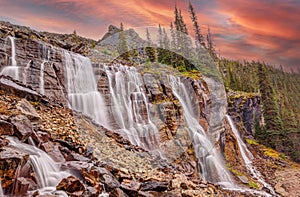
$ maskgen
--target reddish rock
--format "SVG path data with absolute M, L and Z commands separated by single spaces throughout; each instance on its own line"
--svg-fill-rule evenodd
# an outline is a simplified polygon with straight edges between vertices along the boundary
M 150 181 L 148 181 L 141 184 L 141 191 L 166 191 L 168 188 L 168 182 L 151 181 Z
M 3 135 L 13 135 L 14 133 L 13 125 L 11 123 L 1 120 L 0 121 L 0 134 Z
M 0 148 L 1 148 L 9 144 L 9 140 L 7 140 L 4 136 L 0 136 Z
M 128 197 L 128 196 L 125 192 L 124 194 L 124 190 L 123 192 L 120 188 L 116 188 L 110 192 L 109 196 L 112 197 Z
M 13 194 L 15 195 L 24 196 L 26 194 L 31 183 L 23 177 L 21 177 L 17 178 L 17 179 L 14 186 Z
M 39 120 L 40 118 L 38 114 L 34 108 L 26 99 L 22 99 L 22 100 L 18 102 L 17 106 L 17 110 L 18 109 L 26 116 L 30 119 L 30 120 L 35 121 Z
M 69 177 L 63 179 L 56 187 L 57 190 L 61 190 L 66 192 L 68 195 L 73 196 L 82 196 L 82 195 L 85 191 L 85 187 L 83 183 L 77 178 L 73 176 L 69 176 Z
M 48 142 L 41 144 L 41 149 L 42 149 L 52 157 L 54 161 L 59 162 L 65 162 L 65 158 L 64 157 L 60 151 L 59 146 L 61 146 L 57 143 L 53 143 L 49 141 L 50 142 Z
M 27 140 L 29 136 L 33 133 L 33 129 L 30 121 L 26 116 L 22 115 L 17 115 L 11 119 L 12 124 L 15 126 L 15 135 L 23 142 Z

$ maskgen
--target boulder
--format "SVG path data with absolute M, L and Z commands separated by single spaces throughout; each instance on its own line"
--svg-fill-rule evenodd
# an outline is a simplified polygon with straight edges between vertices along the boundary
M 61 190 L 66 192 L 68 195 L 73 196 L 82 196 L 82 195 L 85 191 L 85 187 L 83 183 L 77 178 L 73 176 L 69 176 L 69 177 L 63 179 L 56 187 L 57 190 Z
M 128 197 L 128 196 L 124 191 L 119 188 L 116 188 L 110 192 L 109 196 L 112 197 Z
M 48 141 L 50 142 L 48 142 L 41 144 L 41 149 L 42 149 L 52 157 L 54 161 L 59 162 L 65 162 L 65 158 L 64 157 L 60 151 L 59 147 L 60 145 L 59 143 L 55 143 Z
M 15 135 L 23 142 L 27 140 L 29 136 L 33 133 L 33 129 L 30 121 L 26 116 L 22 115 L 18 115 L 11 118 L 11 122 L 15 127 Z
M 18 102 L 17 106 L 17 110 L 18 108 L 22 113 L 23 115 L 27 116 L 30 120 L 35 121 L 39 120 L 40 118 L 38 114 L 34 108 L 26 99 L 22 99 L 22 100 Z
M 0 136 L 0 148 L 1 148 L 9 144 L 9 140 L 7 140 L 4 136 Z
M 1 179 L 2 187 L 4 191 L 12 191 L 13 181 L 18 170 L 23 168 L 23 167 L 29 160 L 29 155 L 21 150 L 15 148 L 9 147 L 5 147 L 1 150 L 0 155 L 0 175 Z
M 3 135 L 13 135 L 14 133 L 13 125 L 10 123 L 3 120 L 0 120 L 0 134 Z
M 168 188 L 168 182 L 161 181 L 163 182 L 155 181 L 146 181 L 141 184 L 141 191 L 160 191 L 158 192 L 166 191 Z

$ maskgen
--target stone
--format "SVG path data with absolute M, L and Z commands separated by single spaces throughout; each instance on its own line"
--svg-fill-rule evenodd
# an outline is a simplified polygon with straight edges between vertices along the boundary
M 31 183 L 23 177 L 21 177 L 17 178 L 17 179 L 14 186 L 13 194 L 16 195 L 23 196 L 27 193 L 29 186 Z
M 106 191 L 110 191 L 114 189 L 114 188 L 118 188 L 120 187 L 120 183 L 110 174 L 104 174 L 104 176 L 103 174 L 101 178 L 100 176 L 100 182 L 104 184 Z
M 109 194 L 110 197 L 128 197 L 128 196 L 124 191 L 119 188 L 116 188 L 112 190 Z
M 21 99 L 21 101 L 19 101 L 17 105 L 17 109 L 19 109 L 22 113 L 23 115 L 27 116 L 30 120 L 35 121 L 39 120 L 40 118 L 38 114 L 32 105 L 25 99 Z
M 60 145 L 59 143 L 55 143 L 48 141 L 50 142 L 48 142 L 41 144 L 41 149 L 42 149 L 51 156 L 54 161 L 59 162 L 65 162 L 65 158 L 64 157 L 60 151 L 59 147 Z
M 161 192 L 162 191 L 166 191 L 168 188 L 168 182 L 151 181 L 146 181 L 141 184 L 141 191 L 157 191 Z
M 83 196 L 95 197 L 99 197 L 100 191 L 99 192 L 96 188 L 88 186 L 86 189 L 85 194 L 84 192 Z
M 0 148 L 1 148 L 9 144 L 9 140 L 7 140 L 4 136 L 0 136 Z
M 73 176 L 69 176 L 69 177 L 63 179 L 56 187 L 57 190 L 61 190 L 66 192 L 68 195 L 75 196 L 81 196 L 85 191 L 85 187 L 83 183 L 77 178 Z
M 33 133 L 33 129 L 30 121 L 26 116 L 22 115 L 18 115 L 11 118 L 11 122 L 15 127 L 15 134 L 19 139 L 19 140 L 23 142 L 27 140 L 29 136 Z
M 249 182 L 249 181 L 247 177 L 243 176 L 238 176 L 238 178 L 243 182 L 241 183 L 248 184 Z
M 1 182 L 3 190 L 10 190 L 13 185 L 13 181 L 17 172 L 17 170 L 22 169 L 22 168 L 29 160 L 29 155 L 21 150 L 11 147 L 5 147 L 1 150 L 0 155 L 0 172 Z
M 3 135 L 13 135 L 14 133 L 14 129 L 12 124 L 6 121 L 2 120 L 0 120 L 0 134 Z

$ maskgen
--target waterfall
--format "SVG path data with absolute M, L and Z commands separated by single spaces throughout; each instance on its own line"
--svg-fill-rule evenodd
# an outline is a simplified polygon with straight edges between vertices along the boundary
M 44 86 L 44 68 L 46 61 L 43 61 L 41 65 L 40 72 L 40 87 L 39 85 L 40 89 L 40 93 L 43 94 L 45 93 Z
M 0 182 L 0 197 L 3 197 L 4 195 L 3 189 L 2 186 L 1 179 Z
M 66 76 L 67 82 L 66 86 L 70 107 L 75 110 L 81 111 L 92 118 L 99 123 L 107 127 L 107 115 L 106 106 L 101 94 L 97 91 L 97 85 L 93 71 L 91 62 L 89 58 L 73 53 L 64 50 L 63 53 L 66 72 Z
M 7 38 L 9 38 L 11 45 L 11 56 L 10 61 L 11 65 L 4 67 L 0 74 L 2 75 L 6 75 L 11 77 L 17 80 L 19 80 L 19 67 L 17 65 L 16 59 L 16 55 L 15 38 L 10 36 Z
M 251 173 L 252 177 L 258 181 L 260 183 L 266 188 L 269 189 L 272 195 L 276 195 L 276 194 L 273 188 L 267 183 L 265 181 L 262 177 L 260 173 L 252 164 L 253 155 L 252 154 L 247 148 L 246 144 L 244 142 L 241 138 L 239 133 L 234 124 L 230 116 L 228 115 L 226 115 L 226 117 L 231 127 L 232 131 L 235 136 L 237 140 L 239 149 L 242 156 L 242 158 L 248 171 Z
M 213 182 L 218 184 L 227 186 L 231 186 L 233 182 L 232 181 L 229 173 L 222 161 L 220 155 L 210 140 L 206 133 L 202 127 L 199 123 L 199 119 L 198 114 L 194 111 L 198 107 L 193 107 L 193 103 L 190 96 L 194 94 L 192 87 L 187 87 L 187 85 L 183 83 L 179 77 L 169 76 L 169 81 L 172 88 L 173 93 L 179 101 L 183 109 L 183 113 L 186 125 L 189 131 L 190 136 L 194 147 L 195 152 L 198 162 L 201 173 L 204 180 Z M 198 105 L 198 103 L 195 104 Z
M 51 192 L 56 190 L 56 186 L 62 179 L 67 177 L 71 175 L 71 174 L 65 171 L 60 170 L 59 165 L 59 164 L 54 161 L 47 153 L 38 148 L 31 145 L 25 144 L 16 139 L 11 137 L 6 137 L 10 140 L 10 145 L 27 153 L 30 155 L 30 162 L 33 169 L 37 178 L 40 193 L 41 192 Z
M 104 68 L 108 78 L 111 101 L 111 112 L 116 123 L 118 127 L 118 131 L 132 143 L 141 147 L 148 150 L 153 150 L 158 148 L 159 138 L 158 140 L 159 133 L 157 128 L 152 122 L 150 118 L 149 110 L 148 106 L 149 104 L 146 98 L 143 88 L 143 81 L 141 75 L 137 71 L 135 67 L 122 66 L 121 64 L 116 64 L 112 66 L 104 66 Z

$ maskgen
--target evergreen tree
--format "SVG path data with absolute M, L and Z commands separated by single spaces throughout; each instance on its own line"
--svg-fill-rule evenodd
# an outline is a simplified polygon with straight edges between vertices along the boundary
M 173 22 L 171 22 L 170 25 L 171 39 L 171 49 L 173 49 L 173 50 L 177 48 L 176 39 L 176 32 L 175 31 L 177 30 L 174 29 Z
M 260 63 L 258 66 L 259 88 L 260 88 L 261 96 L 263 103 L 263 112 L 265 123 L 265 132 L 261 137 L 260 135 L 261 140 L 268 144 L 270 146 L 280 149 L 282 148 L 280 142 L 283 136 L 282 137 L 283 124 L 279 114 L 279 110 L 277 102 L 277 100 L 271 81 L 270 76 L 269 76 L 265 66 L 264 65 Z
M 145 48 L 145 52 L 148 57 L 150 62 L 155 62 L 157 58 L 156 54 L 156 50 L 155 49 L 152 45 L 151 35 L 150 34 L 148 28 L 146 29 L 147 45 Z
M 150 34 L 148 28 L 146 28 L 146 32 L 147 44 L 148 47 L 152 45 L 152 42 Z
M 196 46 L 199 45 L 201 45 L 205 47 L 205 44 L 203 36 L 201 33 L 200 27 L 198 23 L 198 20 L 193 6 L 190 1 L 189 4 L 189 11 L 191 19 L 193 23 L 193 27 L 195 34 Z
M 122 22 L 120 26 L 121 31 L 119 33 L 118 48 L 117 47 L 118 51 L 118 52 L 120 56 L 121 57 L 125 60 L 130 61 L 130 54 L 127 42 L 126 33 L 124 30 L 124 27 Z
M 207 49 L 209 53 L 213 59 L 216 59 L 216 52 L 214 47 L 214 43 L 213 42 L 211 33 L 209 25 L 208 25 L 207 40 Z

